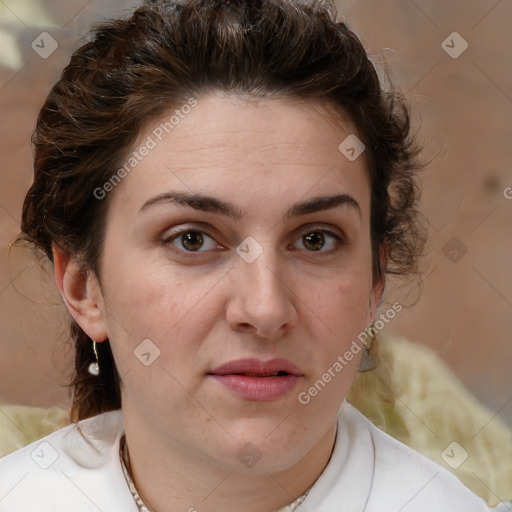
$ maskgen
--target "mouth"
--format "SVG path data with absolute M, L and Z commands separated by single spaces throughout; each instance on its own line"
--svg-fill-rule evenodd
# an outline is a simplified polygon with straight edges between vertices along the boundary
M 244 358 L 226 363 L 208 372 L 213 375 L 242 375 L 256 377 L 272 377 L 289 375 L 300 376 L 303 374 L 300 368 L 290 361 L 283 358 L 275 358 L 265 361 L 254 358 Z
M 243 399 L 251 401 L 272 401 L 283 397 L 292 391 L 303 376 L 301 370 L 287 359 L 276 358 L 268 361 L 263 361 L 256 359 L 241 359 L 227 363 L 216 368 L 207 374 L 222 385 L 231 393 Z
M 261 378 L 270 377 L 279 377 L 288 375 L 292 375 L 291 374 L 285 371 L 277 371 L 279 372 L 269 373 L 258 373 L 248 372 L 230 373 L 233 375 L 240 375 L 250 377 L 263 377 Z

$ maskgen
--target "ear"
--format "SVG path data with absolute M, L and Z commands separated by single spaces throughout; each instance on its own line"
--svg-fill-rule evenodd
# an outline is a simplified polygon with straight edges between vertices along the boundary
M 373 276 L 373 282 L 370 297 L 369 312 L 370 322 L 373 322 L 384 292 L 386 280 L 386 272 L 388 256 L 387 249 L 384 245 L 381 245 L 379 249 L 380 275 Z
M 67 309 L 74 319 L 86 334 L 93 340 L 99 342 L 106 340 L 108 336 L 106 331 L 103 310 L 103 298 L 99 282 L 93 272 L 84 272 L 78 261 L 67 252 L 54 244 L 52 246 L 55 282 Z

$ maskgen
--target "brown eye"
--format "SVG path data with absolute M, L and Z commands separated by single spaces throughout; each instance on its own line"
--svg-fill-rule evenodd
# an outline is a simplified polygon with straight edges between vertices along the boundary
M 304 246 L 307 250 L 314 251 L 319 251 L 324 247 L 325 243 L 325 237 L 323 233 L 319 232 L 312 232 L 308 233 L 302 237 Z
M 179 238 L 181 243 L 182 247 L 189 251 L 197 251 L 201 249 L 204 243 L 204 239 L 201 233 L 197 232 L 190 231 L 182 234 Z
M 305 232 L 301 237 L 297 239 L 293 245 L 293 248 L 308 252 L 329 253 L 337 250 L 340 246 L 345 245 L 344 240 L 338 235 L 330 231 L 324 230 Z
M 202 231 L 198 231 L 191 229 L 183 229 L 162 240 L 165 245 L 171 246 L 176 251 L 182 254 L 200 253 L 204 253 L 223 249 L 223 247 L 217 243 L 215 239 L 211 236 Z

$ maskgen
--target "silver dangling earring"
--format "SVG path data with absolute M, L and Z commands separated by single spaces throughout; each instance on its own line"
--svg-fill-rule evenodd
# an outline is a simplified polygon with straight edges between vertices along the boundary
M 373 328 L 373 323 L 370 328 L 366 328 L 365 331 L 366 336 L 363 348 L 362 349 L 361 358 L 359 364 L 358 371 L 361 372 L 369 371 L 375 369 L 377 365 L 376 364 L 375 360 L 369 351 L 373 343 L 374 339 Z M 366 341 L 368 339 L 369 337 L 369 341 Z
M 98 355 L 97 352 L 96 345 L 96 341 L 93 341 L 93 349 L 96 359 L 96 361 L 89 364 L 88 371 L 91 375 L 98 376 L 100 372 Z

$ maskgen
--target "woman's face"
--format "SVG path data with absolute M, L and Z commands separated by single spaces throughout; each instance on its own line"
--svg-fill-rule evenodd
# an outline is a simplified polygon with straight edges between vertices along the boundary
M 175 112 L 168 112 L 145 129 L 135 146 L 138 162 L 111 193 L 98 293 L 104 336 L 109 338 L 122 382 L 122 401 L 127 429 L 227 468 L 243 471 L 247 455 L 257 461 L 252 471 L 278 471 L 291 467 L 335 429 L 336 414 L 357 371 L 359 354 L 341 368 L 335 364 L 371 322 L 383 286 L 373 284 L 370 233 L 370 189 L 364 153 L 351 162 L 337 147 L 355 131 L 347 119 L 334 126 L 328 105 L 264 99 L 250 104 L 225 95 L 200 98 L 194 108 L 183 108 L 178 122 L 166 131 L 161 127 Z

